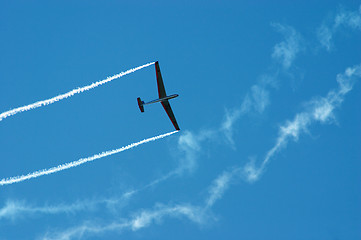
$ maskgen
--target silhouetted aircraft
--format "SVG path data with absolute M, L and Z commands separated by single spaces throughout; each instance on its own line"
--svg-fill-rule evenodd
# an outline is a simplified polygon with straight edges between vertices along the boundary
M 138 104 L 139 107 L 141 112 L 144 112 L 144 105 L 160 102 L 168 115 L 176 130 L 180 130 L 168 100 L 180 96 L 177 94 L 175 94 L 167 96 L 163 82 L 158 61 L 155 64 L 156 73 L 158 89 L 159 98 L 149 102 L 146 102 L 142 101 L 140 97 L 137 98 Z

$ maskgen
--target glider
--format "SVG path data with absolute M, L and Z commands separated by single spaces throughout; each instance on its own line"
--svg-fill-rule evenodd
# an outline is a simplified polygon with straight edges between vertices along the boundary
M 139 107 L 141 112 L 144 112 L 144 105 L 150 104 L 158 102 L 161 102 L 162 105 L 170 119 L 176 130 L 180 130 L 180 129 L 177 122 L 170 105 L 168 100 L 172 99 L 179 96 L 178 94 L 174 94 L 167 96 L 164 85 L 160 70 L 159 64 L 158 61 L 155 64 L 156 73 L 158 89 L 159 98 L 149 102 L 146 102 L 142 101 L 140 97 L 137 98 L 138 104 Z

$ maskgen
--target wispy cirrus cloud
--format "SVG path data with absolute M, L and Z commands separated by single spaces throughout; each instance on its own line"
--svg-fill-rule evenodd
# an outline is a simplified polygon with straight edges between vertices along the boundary
M 278 83 L 277 74 L 271 75 L 272 74 L 267 74 L 261 76 L 257 83 L 253 85 L 245 96 L 240 106 L 232 109 L 226 109 L 224 117 L 220 127 L 220 131 L 224 134 L 228 143 L 230 143 L 234 148 L 234 142 L 233 137 L 235 130 L 234 125 L 240 118 L 246 114 L 251 113 L 262 114 L 271 103 L 270 96 L 271 89 L 276 87 Z
M 203 134 L 196 135 L 193 133 L 189 131 L 185 131 L 178 139 L 178 149 L 181 153 L 181 156 L 178 157 L 179 165 L 178 169 L 179 173 L 181 173 L 185 171 L 193 172 L 196 167 L 196 159 L 198 154 L 201 149 L 200 145 L 202 140 L 203 140 L 202 135 Z
M 232 109 L 226 109 L 225 112 L 224 118 L 219 127 L 215 129 L 203 129 L 197 133 L 189 131 L 185 131 L 179 138 L 178 143 L 178 148 L 182 155 L 178 157 L 179 161 L 178 173 L 181 173 L 185 171 L 191 172 L 197 167 L 197 159 L 202 150 L 203 143 L 209 140 L 218 139 L 220 135 L 224 135 L 228 143 L 234 147 L 233 132 L 234 134 L 234 125 L 236 121 L 238 121 L 241 116 L 250 112 L 254 112 L 260 114 L 262 114 L 266 108 L 270 103 L 269 88 L 275 87 L 276 83 L 275 77 L 270 75 L 265 75 L 260 78 L 257 84 L 254 84 L 244 98 L 240 107 Z
M 126 231 L 137 231 L 150 226 L 153 224 L 161 224 L 164 220 L 168 218 L 187 219 L 196 224 L 203 225 L 216 220 L 211 211 L 211 207 L 219 200 L 221 199 L 232 182 L 242 174 L 242 167 L 237 167 L 228 171 L 224 171 L 212 181 L 208 188 L 208 194 L 203 203 L 196 205 L 187 203 L 173 204 L 156 204 L 152 209 L 144 209 L 131 213 L 129 218 L 118 219 L 112 222 L 104 224 L 88 221 L 76 226 L 60 231 L 50 231 L 38 239 L 45 240 L 66 240 L 77 239 L 88 236 L 99 235 L 115 231 L 119 232 Z
M 131 188 L 120 195 L 115 197 L 109 198 L 97 198 L 81 200 L 76 201 L 70 204 L 55 204 L 51 205 L 37 206 L 33 204 L 30 204 L 23 200 L 16 200 L 8 199 L 0 210 L 0 220 L 9 220 L 13 221 L 27 217 L 31 216 L 44 215 L 67 214 L 76 214 L 83 211 L 87 212 L 92 211 L 97 211 L 100 209 L 107 209 L 111 212 L 114 212 L 114 210 L 126 205 L 130 200 L 130 199 L 136 195 L 167 180 L 172 177 L 179 175 L 182 168 L 187 167 L 180 164 L 176 169 L 169 172 L 159 177 L 145 185 L 134 189 Z
M 274 87 L 276 81 L 274 76 L 265 75 L 261 77 L 259 82 L 251 87 L 249 91 L 244 98 L 240 106 L 240 107 L 232 109 L 226 109 L 223 121 L 220 126 L 220 130 L 225 136 L 228 142 L 233 146 L 234 146 L 233 134 L 234 130 L 234 124 L 241 116 L 250 112 L 255 112 L 259 114 L 262 114 L 266 108 L 270 103 L 270 93 L 269 88 L 270 86 Z
M 360 4 L 358 11 L 352 11 L 342 10 L 337 14 L 335 18 L 334 27 L 339 27 L 343 25 L 344 26 L 350 27 L 356 29 L 361 30 L 361 6 Z
M 331 51 L 330 50 L 332 46 L 333 30 L 329 28 L 329 27 L 324 24 L 320 26 L 317 31 L 317 35 L 318 39 L 323 47 L 326 48 L 327 51 Z
M 287 145 L 290 140 L 297 141 L 300 134 L 308 131 L 309 124 L 316 122 L 324 123 L 331 122 L 334 118 L 334 110 L 341 105 L 347 93 L 352 90 L 353 86 L 357 79 L 361 78 L 361 65 L 357 65 L 346 69 L 344 73 L 338 74 L 336 79 L 338 84 L 338 89 L 329 91 L 325 97 L 316 97 L 306 104 L 308 108 L 303 112 L 296 114 L 293 120 L 287 122 L 280 127 L 278 137 L 275 144 L 266 154 L 264 159 L 259 167 L 256 166 L 254 161 L 250 161 L 245 167 L 243 171 L 248 181 L 251 182 L 258 180 L 260 176 L 264 171 L 271 158 L 279 151 Z
M 82 224 L 62 231 L 52 232 L 48 232 L 43 236 L 38 239 L 47 240 L 64 240 L 77 239 L 92 235 L 100 235 L 109 232 L 118 231 L 116 232 L 129 231 L 136 231 L 148 227 L 154 223 L 159 224 L 166 218 L 185 218 L 197 224 L 202 224 L 207 221 L 207 217 L 205 217 L 205 213 L 202 208 L 188 204 L 169 205 L 158 204 L 152 209 L 142 210 L 136 213 L 132 214 L 132 216 L 128 218 L 115 221 L 105 224 L 101 224 L 89 221 Z
M 178 147 L 179 153 L 177 157 L 178 165 L 174 172 L 179 175 L 185 173 L 192 173 L 197 167 L 197 160 L 201 153 L 204 142 L 212 140 L 217 133 L 218 132 L 214 130 L 210 130 L 204 129 L 196 133 L 188 130 L 184 131 L 178 139 Z
M 219 129 L 221 133 L 223 133 L 228 143 L 230 143 L 234 148 L 234 144 L 233 135 L 235 130 L 234 128 L 235 124 L 240 118 L 242 116 L 248 113 L 253 112 L 259 114 L 263 113 L 270 103 L 270 88 L 274 88 L 276 84 L 276 76 L 268 75 L 262 75 L 258 83 L 253 85 L 245 96 L 240 106 L 232 109 L 226 109 L 225 112 L 224 118 Z
M 227 141 L 234 147 L 234 141 L 233 137 L 234 131 L 234 125 L 235 123 L 240 117 L 243 113 L 244 112 L 242 107 L 240 108 L 238 110 L 238 108 L 230 110 L 226 109 L 224 119 L 222 123 L 221 124 L 220 130 L 224 133 L 225 136 Z M 247 103 L 249 100 L 250 99 L 246 99 Z
M 241 169 L 241 168 L 238 167 L 233 169 L 229 171 L 225 171 L 215 179 L 209 187 L 208 190 L 209 194 L 205 201 L 205 207 L 203 208 L 207 209 L 213 206 L 217 200 L 221 199 L 228 188 L 234 177 L 238 175 Z
M 109 232 L 118 231 L 118 232 L 127 231 L 136 231 L 148 227 L 153 224 L 161 224 L 162 221 L 167 218 L 187 219 L 197 224 L 202 225 L 213 219 L 212 214 L 207 210 L 222 196 L 225 189 L 225 185 L 228 185 L 227 178 L 226 174 L 223 174 L 214 180 L 209 189 L 209 195 L 206 199 L 205 204 L 197 205 L 193 205 L 188 203 L 172 204 L 163 204 L 157 203 L 152 209 L 142 209 L 129 214 L 129 218 L 121 218 L 108 223 L 101 223 L 93 221 L 86 221 L 79 225 L 60 231 L 50 231 L 37 239 L 49 240 L 52 239 L 65 240 L 76 239 L 88 236 L 99 235 Z M 39 215 L 72 214 L 81 211 L 99 210 L 100 205 L 109 205 L 118 207 L 121 202 L 128 199 L 129 195 L 125 193 L 121 197 L 97 200 L 90 200 L 80 201 L 70 204 L 49 205 L 41 206 L 35 206 L 19 201 L 7 201 L 4 207 L 0 209 L 0 219 L 7 219 L 14 220 L 21 217 Z
M 317 33 L 318 40 L 319 40 L 321 45 L 328 51 L 332 50 L 333 45 L 332 40 L 334 36 L 338 31 L 341 27 L 354 29 L 355 30 L 361 30 L 361 6 L 360 4 L 358 11 L 351 11 L 343 9 L 340 9 L 338 13 L 334 18 L 331 23 L 324 23 L 318 28 Z
M 150 226 L 153 224 L 160 224 L 167 218 L 187 219 L 199 225 L 203 225 L 215 219 L 209 209 L 211 207 L 222 197 L 234 172 L 228 173 L 229 172 L 224 172 L 213 181 L 209 188 L 209 195 L 207 196 L 204 204 L 196 205 L 187 203 L 173 204 L 163 204 L 157 203 L 152 209 L 141 209 L 130 214 L 128 218 L 117 219 L 111 222 L 102 224 L 94 221 L 87 221 L 79 225 L 60 231 L 50 231 L 45 234 L 38 239 L 47 240 L 66 240 L 77 239 L 88 236 L 99 235 L 115 231 L 119 232 L 126 231 L 137 231 Z
M 9 220 L 13 221 L 24 218 L 30 216 L 46 215 L 67 214 L 75 214 L 79 212 L 83 212 L 96 211 L 101 208 L 105 208 L 112 212 L 115 208 L 119 208 L 127 203 L 130 198 L 135 193 L 145 189 L 147 186 L 141 188 L 134 191 L 128 191 L 117 197 L 110 198 L 92 199 L 79 200 L 74 202 L 70 204 L 60 203 L 62 204 L 47 204 L 43 206 L 37 206 L 33 204 L 30 204 L 23 200 L 21 201 L 8 199 L 0 210 L 0 220 Z
M 297 55 L 301 50 L 301 41 L 302 37 L 301 36 L 294 28 L 287 25 L 277 24 L 279 23 L 273 23 L 272 26 L 278 31 L 285 36 L 285 40 L 275 45 L 273 50 L 272 57 L 281 63 L 284 68 L 285 69 L 289 69 L 293 63 Z
M 20 201 L 8 200 L 5 204 L 0 210 L 0 220 L 4 219 L 15 220 L 29 215 L 46 214 L 61 214 L 59 213 L 68 214 L 72 214 L 79 211 L 88 211 L 94 209 L 96 205 L 99 201 L 80 201 L 70 204 L 48 205 L 40 207 L 34 206 L 28 204 L 24 201 Z
M 204 216 L 204 212 L 201 207 L 195 206 L 188 204 L 182 204 L 171 206 L 163 205 L 158 203 L 154 209 L 150 210 L 143 210 L 133 216 L 129 222 L 130 224 L 130 228 L 135 231 L 148 226 L 154 222 L 158 222 L 166 216 L 179 218 L 183 216 L 196 223 L 202 224 L 205 221 Z
M 279 74 L 277 69 L 274 73 L 270 73 L 261 75 L 257 83 L 252 86 L 244 98 L 240 106 L 233 109 L 227 109 L 222 123 L 220 129 L 224 134 L 228 142 L 234 147 L 234 142 L 233 138 L 234 132 L 234 125 L 239 118 L 245 114 L 252 112 L 259 114 L 262 114 L 271 103 L 270 98 L 270 90 L 278 84 L 278 80 Z M 282 66 L 283 70 L 288 71 L 293 64 L 297 56 L 302 49 L 302 39 L 301 34 L 296 31 L 293 27 L 277 23 L 270 24 L 285 37 L 281 42 L 274 45 L 271 57 L 279 64 Z
M 289 121 L 279 127 L 279 135 L 274 146 L 266 153 L 265 157 L 259 166 L 256 165 L 255 159 L 252 158 L 246 165 L 242 167 L 238 166 L 219 175 L 211 184 L 208 189 L 209 194 L 205 201 L 205 209 L 211 208 L 217 200 L 221 199 L 231 183 L 238 179 L 243 179 L 249 182 L 256 182 L 264 172 L 268 163 L 274 155 L 287 145 L 290 140 L 297 141 L 300 135 L 301 134 L 308 131 L 309 125 L 315 122 L 326 123 L 332 123 L 335 119 L 334 110 L 341 105 L 347 93 L 352 90 L 353 86 L 358 79 L 361 78 L 361 64 L 346 69 L 344 73 L 338 74 L 336 78 L 338 85 L 337 89 L 329 91 L 325 97 L 317 97 L 313 99 L 306 104 L 306 111 L 296 114 L 293 120 Z

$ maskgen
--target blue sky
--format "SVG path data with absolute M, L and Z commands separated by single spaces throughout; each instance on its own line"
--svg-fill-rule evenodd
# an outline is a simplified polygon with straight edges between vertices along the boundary
M 338 1 L 254 3 L 250 1 L 190 1 L 179 3 L 160 1 L 129 3 L 122 1 L 87 1 L 37 2 L 0 2 L 0 113 L 53 97 L 107 78 L 132 68 L 159 61 L 167 92 L 180 94 L 170 102 L 182 130 L 170 136 L 66 170 L 16 183 L 0 186 L 0 240 L 19 239 L 308 239 L 361 239 L 361 124 L 361 82 L 361 4 L 356 1 Z M 50 168 L 173 131 L 173 127 L 160 104 L 147 106 L 141 114 L 135 98 L 140 97 L 146 101 L 157 97 L 154 64 L 90 90 L 52 104 L 4 118 L 0 121 L 0 139 L 1 157 L 0 180 Z

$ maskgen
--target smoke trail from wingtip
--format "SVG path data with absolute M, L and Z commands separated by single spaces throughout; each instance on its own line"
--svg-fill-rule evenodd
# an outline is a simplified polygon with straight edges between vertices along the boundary
M 109 156 L 126 150 L 136 147 L 140 145 L 166 137 L 178 132 L 179 131 L 175 131 L 145 139 L 138 142 L 127 145 L 120 148 L 103 152 L 86 158 L 82 158 L 76 161 L 71 162 L 59 165 L 48 169 L 44 169 L 30 173 L 26 175 L 22 175 L 8 178 L 0 180 L 0 185 L 7 185 L 24 181 L 32 178 L 36 178 L 45 175 L 53 174 L 54 173 L 71 168 L 76 167 L 85 163 Z
M 134 72 L 136 71 L 154 64 L 154 62 L 151 62 L 135 68 L 130 69 L 124 72 L 108 77 L 105 79 L 91 84 L 83 87 L 74 89 L 64 94 L 61 94 L 52 98 L 40 101 L 24 106 L 20 107 L 4 112 L 0 114 L 0 121 L 15 114 L 27 111 L 44 106 L 48 105 L 67 98 L 72 96 L 92 89 L 104 84 L 121 77 Z

